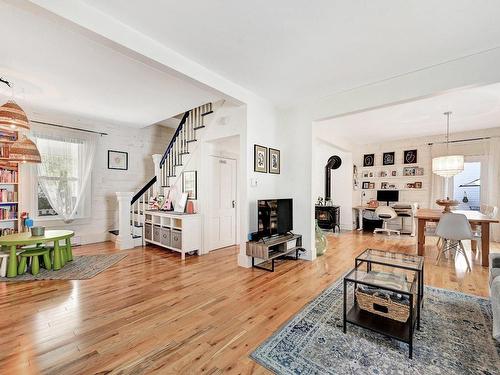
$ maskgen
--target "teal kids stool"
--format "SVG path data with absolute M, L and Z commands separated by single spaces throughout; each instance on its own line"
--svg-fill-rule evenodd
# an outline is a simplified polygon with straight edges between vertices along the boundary
M 42 256 L 43 258 L 44 266 L 47 270 L 51 269 L 50 250 L 49 248 L 38 248 L 36 249 L 27 250 L 20 254 L 21 259 L 18 268 L 18 275 L 24 274 L 26 271 L 28 259 L 29 257 L 31 260 L 30 262 L 31 266 L 31 273 L 34 275 L 38 275 L 40 268 L 39 257 Z

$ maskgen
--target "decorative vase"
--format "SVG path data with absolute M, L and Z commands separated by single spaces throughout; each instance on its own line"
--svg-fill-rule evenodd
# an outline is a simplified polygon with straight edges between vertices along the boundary
M 323 233 L 322 229 L 318 226 L 318 222 L 316 219 L 315 224 L 315 244 L 317 257 L 322 255 L 326 252 L 327 242 L 326 238 Z

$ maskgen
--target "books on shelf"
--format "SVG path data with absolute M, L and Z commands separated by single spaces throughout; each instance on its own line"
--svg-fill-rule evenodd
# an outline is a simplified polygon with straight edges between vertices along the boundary
M 0 202 L 17 202 L 18 200 L 18 192 L 16 191 L 10 191 L 6 189 L 0 189 Z
M 1 144 L 0 142 L 0 158 L 9 158 L 10 152 L 9 153 L 10 148 L 8 144 Z
M 0 142 L 12 142 L 16 140 L 17 138 L 16 132 L 3 130 L 0 130 Z
M 6 207 L 4 206 L 0 208 L 0 220 L 17 219 L 17 206 L 15 205 Z
M 0 169 L 0 183 L 17 183 L 18 179 L 18 171 L 16 170 L 2 169 Z

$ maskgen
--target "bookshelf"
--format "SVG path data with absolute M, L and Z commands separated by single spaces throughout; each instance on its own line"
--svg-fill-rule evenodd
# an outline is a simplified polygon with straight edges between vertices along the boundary
M 0 236 L 13 233 L 18 233 L 21 229 L 21 222 L 19 212 L 19 205 L 20 199 L 19 194 L 20 190 L 19 167 L 18 163 L 9 162 L 9 152 L 10 146 L 18 137 L 18 133 L 5 130 L 0 130 Z

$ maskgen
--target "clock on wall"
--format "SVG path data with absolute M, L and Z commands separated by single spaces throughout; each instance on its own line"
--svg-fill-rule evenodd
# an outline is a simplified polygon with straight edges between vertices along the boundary
M 404 164 L 412 164 L 417 163 L 417 151 L 416 149 L 414 150 L 408 150 L 404 151 L 404 156 L 403 161 L 404 159 Z
M 374 166 L 374 154 L 365 154 L 363 158 L 363 166 L 365 167 L 369 167 Z

